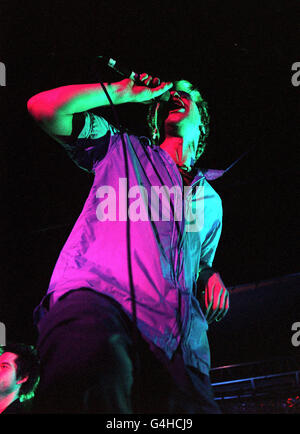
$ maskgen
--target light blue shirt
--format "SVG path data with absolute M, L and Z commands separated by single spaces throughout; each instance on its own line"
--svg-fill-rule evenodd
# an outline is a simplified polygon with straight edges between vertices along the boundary
M 130 229 L 130 261 L 133 279 L 138 328 L 144 337 L 160 347 L 170 359 L 180 345 L 186 365 L 194 366 L 208 376 L 210 367 L 210 353 L 206 334 L 208 326 L 197 299 L 197 278 L 202 267 L 212 266 L 222 227 L 222 206 L 220 197 L 206 180 L 203 172 L 199 170 L 191 185 L 185 188 L 179 170 L 169 154 L 158 146 L 153 146 L 148 138 L 124 134 L 126 144 L 125 153 L 120 134 L 102 118 L 86 111 L 84 127 L 76 141 L 64 146 L 70 156 L 81 168 L 94 174 L 94 181 L 84 206 L 59 256 L 53 272 L 47 294 L 51 295 L 53 304 L 65 293 L 82 287 L 86 287 L 114 298 L 122 307 L 127 315 L 132 318 L 132 301 L 129 282 L 127 250 L 127 224 Z M 129 192 L 129 219 L 127 223 L 126 196 Z M 170 203 L 167 207 L 162 203 L 167 197 Z M 45 297 L 36 311 L 41 310 Z M 165 190 L 169 195 L 158 194 Z

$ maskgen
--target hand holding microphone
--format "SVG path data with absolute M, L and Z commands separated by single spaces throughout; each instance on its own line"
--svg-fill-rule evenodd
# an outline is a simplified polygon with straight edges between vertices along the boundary
M 147 99 L 139 102 L 146 104 L 150 104 L 153 100 L 168 101 L 170 97 L 169 89 L 173 88 L 173 83 L 169 82 L 161 82 L 159 78 L 155 77 L 154 78 L 146 73 L 141 73 L 143 74 L 138 74 L 138 78 L 134 82 L 134 89 L 140 96 L 144 97 L 144 92 L 139 88 L 146 86 L 147 89 L 145 95 Z M 150 99 L 147 98 L 149 94 Z
M 120 92 L 126 93 L 128 90 L 132 94 L 133 100 L 132 102 L 136 102 L 140 103 L 149 104 L 156 99 L 162 101 L 168 101 L 170 97 L 169 89 L 173 88 L 173 83 L 169 82 L 163 82 L 157 77 L 153 78 L 152 76 L 145 73 L 139 74 L 134 72 L 122 65 L 114 59 L 102 56 L 97 57 L 108 66 L 116 71 L 120 75 L 128 77 L 118 83 L 121 85 Z

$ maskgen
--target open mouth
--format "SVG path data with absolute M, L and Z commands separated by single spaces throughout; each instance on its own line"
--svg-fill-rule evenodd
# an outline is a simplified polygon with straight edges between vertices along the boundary
M 169 112 L 179 111 L 180 112 L 184 112 L 185 110 L 185 106 L 183 102 L 180 99 L 176 98 L 177 99 L 172 99 L 169 103 Z

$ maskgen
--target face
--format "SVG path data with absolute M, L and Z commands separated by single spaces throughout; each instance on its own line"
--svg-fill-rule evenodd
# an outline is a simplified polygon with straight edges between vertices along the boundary
M 21 381 L 17 381 L 17 367 L 16 363 L 17 355 L 13 353 L 8 352 L 4 352 L 0 357 L 0 397 L 7 395 L 19 389 Z
M 195 158 L 200 134 L 199 127 L 201 123 L 201 120 L 198 108 L 196 104 L 188 93 L 181 91 L 170 91 L 170 99 L 167 104 L 168 112 L 165 122 L 165 132 L 167 136 L 180 137 L 184 138 L 186 143 L 189 143 L 189 148 L 182 151 L 186 153 L 189 152 L 193 158 Z

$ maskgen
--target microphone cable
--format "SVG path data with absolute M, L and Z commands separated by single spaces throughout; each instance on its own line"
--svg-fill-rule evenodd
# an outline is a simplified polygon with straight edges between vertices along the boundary
M 127 214 L 126 225 L 126 231 L 127 247 L 126 245 L 129 283 L 131 300 L 132 312 L 132 317 L 134 326 L 133 329 L 133 335 L 132 335 L 134 347 L 137 348 L 138 344 L 138 332 L 137 321 L 136 304 L 135 291 L 134 287 L 132 266 L 131 255 L 131 240 L 130 221 L 128 213 L 129 195 L 129 172 L 128 157 L 126 151 L 126 145 L 124 137 L 125 133 L 125 129 L 121 126 L 117 112 L 105 85 L 101 80 L 99 82 L 105 93 L 109 101 L 116 123 L 121 135 L 122 146 L 124 155 L 125 163 L 125 171 L 127 182 L 126 209 Z M 139 399 L 141 396 L 139 392 L 140 390 L 140 384 L 138 380 L 136 384 Z M 135 363 L 137 366 L 137 357 L 135 357 Z M 127 133 L 128 140 L 130 144 L 130 140 Z

